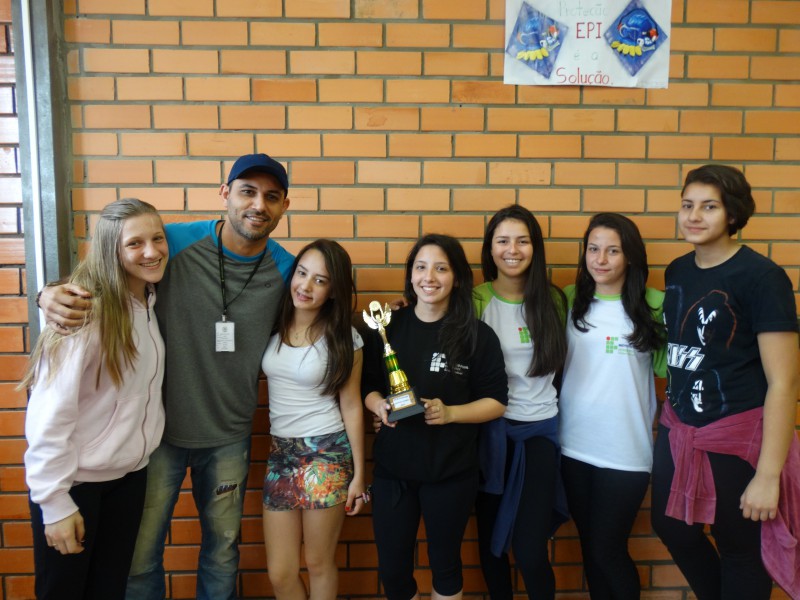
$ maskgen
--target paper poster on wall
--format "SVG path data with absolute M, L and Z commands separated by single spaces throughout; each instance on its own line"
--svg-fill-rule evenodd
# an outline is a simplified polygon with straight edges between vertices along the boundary
M 504 71 L 504 83 L 524 85 L 575 85 L 623 87 L 667 88 L 669 72 L 671 0 L 506 0 L 506 37 Z

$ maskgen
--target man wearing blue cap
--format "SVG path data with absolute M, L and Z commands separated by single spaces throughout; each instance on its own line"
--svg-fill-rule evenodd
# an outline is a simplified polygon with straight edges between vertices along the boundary
M 269 236 L 289 206 L 287 173 L 282 165 L 265 154 L 251 154 L 237 159 L 220 191 L 227 214 L 227 220 L 168 224 L 166 228 L 170 256 L 165 275 L 158 287 L 158 301 L 155 308 L 166 347 L 164 390 L 166 426 L 161 445 L 150 458 L 146 500 L 126 595 L 127 600 L 164 599 L 165 595 L 164 546 L 174 508 L 188 467 L 192 478 L 192 492 L 200 517 L 202 535 L 196 597 L 202 600 L 235 599 L 239 556 L 237 544 L 248 472 L 253 415 L 257 404 L 257 382 L 262 357 L 274 323 L 293 257 Z M 70 285 L 44 289 L 40 301 L 48 320 L 68 327 L 82 325 L 87 293 Z

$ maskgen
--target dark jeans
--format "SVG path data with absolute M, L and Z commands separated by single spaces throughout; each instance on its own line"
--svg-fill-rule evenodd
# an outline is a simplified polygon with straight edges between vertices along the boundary
M 374 493 L 373 525 L 379 561 L 379 574 L 388 600 L 410 600 L 418 590 L 414 575 L 414 549 L 421 516 L 425 524 L 429 563 L 431 568 L 433 589 L 443 596 L 455 595 L 463 588 L 461 545 L 469 515 L 474 504 L 478 483 L 478 471 L 467 477 L 431 483 L 410 482 L 375 477 L 372 488 Z
M 525 441 L 525 472 L 519 508 L 514 525 L 511 547 L 513 551 L 516 566 L 522 575 L 529 598 L 552 600 L 555 596 L 555 578 L 549 559 L 549 541 L 553 524 L 553 511 L 555 499 L 557 460 L 557 451 L 553 443 L 542 437 L 534 437 Z M 492 600 L 510 600 L 513 596 L 509 557 L 505 554 L 498 558 L 492 554 L 490 548 L 493 529 L 502 496 L 480 492 L 477 497 L 476 508 L 481 568 Z M 513 443 L 509 443 L 507 456 L 510 462 L 513 453 Z
M 145 468 L 113 481 L 81 483 L 72 487 L 69 493 L 84 519 L 85 531 L 84 550 L 77 554 L 63 555 L 47 545 L 41 509 L 37 504 L 29 502 L 33 533 L 36 595 L 39 600 L 120 600 L 124 598 L 127 579 L 143 509 L 147 476 Z
M 583 559 L 584 569 L 592 600 L 638 600 L 640 596 L 640 581 L 636 566 L 628 551 L 628 539 L 638 512 L 647 490 L 650 477 L 649 472 L 636 472 L 597 467 L 581 461 L 562 456 L 561 465 L 570 513 L 578 529 Z
M 708 453 L 717 496 L 715 522 L 710 529 L 716 543 L 716 549 L 704 532 L 703 524 L 690 525 L 664 515 L 674 472 L 674 464 L 670 450 L 667 427 L 659 425 L 655 448 L 652 491 L 652 526 L 662 540 L 699 600 L 768 600 L 771 594 L 772 582 L 763 565 L 761 557 L 761 523 L 744 518 L 739 507 L 740 498 L 755 472 L 749 463 L 735 456 Z

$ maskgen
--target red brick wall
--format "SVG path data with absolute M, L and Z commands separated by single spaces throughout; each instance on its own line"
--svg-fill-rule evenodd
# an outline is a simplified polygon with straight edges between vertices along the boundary
M 216 217 L 222 213 L 217 188 L 236 155 L 265 151 L 286 162 L 290 174 L 292 207 L 276 234 L 292 250 L 321 235 L 341 239 L 353 256 L 361 302 L 398 293 L 404 256 L 413 240 L 427 230 L 459 235 L 476 265 L 484 224 L 495 209 L 515 201 L 535 211 L 547 236 L 548 259 L 558 284 L 572 281 L 582 232 L 591 213 L 609 209 L 630 215 L 642 228 L 653 269 L 652 284 L 662 285 L 664 265 L 687 250 L 676 238 L 675 215 L 682 178 L 690 167 L 714 160 L 741 166 L 755 188 L 757 211 L 742 239 L 786 268 L 797 290 L 800 283 L 800 85 L 800 0 L 673 0 L 671 80 L 667 90 L 505 86 L 502 82 L 504 1 L 491 0 L 65 0 L 72 141 L 72 204 L 77 242 L 88 240 L 97 210 L 109 201 L 132 194 L 154 203 L 169 220 Z M 23 326 L 25 322 L 19 181 L 16 173 L 12 58 L 7 47 L 10 0 L 0 0 L 0 293 L 0 600 L 32 597 L 32 560 L 22 468 L 24 395 L 12 389 L 24 363 Z M 244 522 L 240 584 L 243 597 L 260 598 L 270 594 L 260 530 L 260 488 L 267 448 L 265 406 L 256 415 L 253 461 Z M 647 598 L 685 599 L 685 583 L 650 528 L 647 502 L 636 524 L 631 542 Z M 338 549 L 342 595 L 371 597 L 379 594 L 368 516 L 348 519 Z M 192 598 L 199 532 L 188 487 L 179 502 L 166 557 L 171 598 Z M 575 528 L 564 526 L 552 546 L 560 598 L 586 598 Z M 464 543 L 467 595 L 482 595 L 473 524 Z M 423 592 L 431 589 L 422 542 L 418 576 Z

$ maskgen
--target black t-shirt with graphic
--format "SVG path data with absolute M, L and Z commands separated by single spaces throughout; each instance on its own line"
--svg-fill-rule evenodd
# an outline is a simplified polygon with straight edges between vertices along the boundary
M 462 375 L 454 375 L 447 367 L 438 339 L 441 321 L 429 323 L 418 320 L 412 306 L 392 312 L 391 321 L 386 329 L 389 342 L 396 354 L 400 368 L 405 372 L 418 398 L 439 398 L 447 405 L 457 405 L 488 397 L 507 405 L 507 379 L 502 352 L 497 335 L 484 323 L 478 322 L 477 348 L 467 365 L 459 365 Z M 478 424 L 426 425 L 423 413 L 397 421 L 396 428 L 382 427 L 376 438 L 373 451 L 376 475 L 380 477 L 425 482 L 439 481 L 478 470 L 477 446 Z M 374 390 L 385 396 L 389 390 L 383 358 L 383 343 L 376 331 L 365 335 L 362 393 L 365 397 Z
M 785 272 L 773 262 L 744 245 L 732 258 L 717 266 L 706 269 L 697 268 L 694 251 L 670 263 L 665 275 L 664 317 L 668 332 L 668 396 L 681 421 L 692 426 L 702 426 L 726 416 L 762 406 L 765 399 L 767 384 L 758 347 L 757 335 L 764 332 L 797 331 L 796 309 L 791 282 Z

